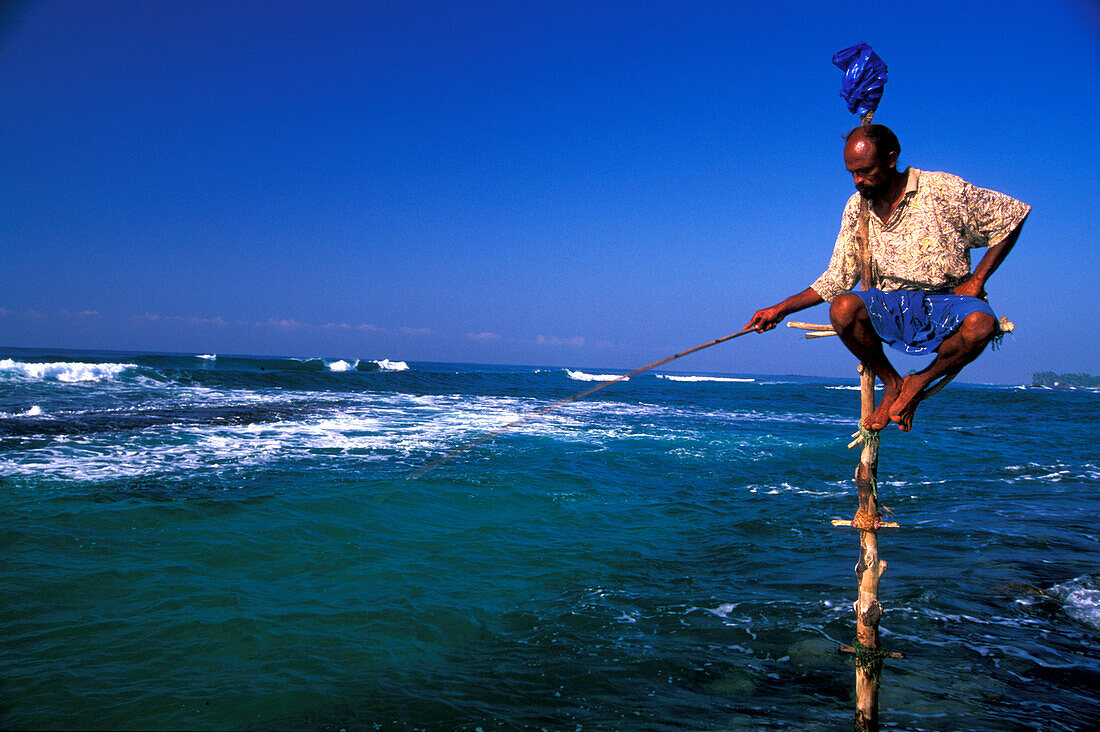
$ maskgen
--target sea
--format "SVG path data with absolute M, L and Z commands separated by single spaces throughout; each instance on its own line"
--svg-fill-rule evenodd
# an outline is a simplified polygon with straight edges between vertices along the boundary
M 644 372 L 570 404 L 547 407 L 624 372 L 571 366 L 513 366 L 338 358 L 293 358 L 0 348 L 0 727 L 9 729 L 574 730 L 851 730 L 855 665 L 836 648 L 853 642 L 858 534 L 830 521 L 853 517 L 858 451 L 847 448 L 858 420 L 857 379 L 678 372 Z M 898 527 L 880 533 L 882 642 L 906 658 L 886 661 L 879 696 L 883 730 L 1085 730 L 1100 727 L 1100 392 L 956 383 L 920 406 L 912 433 L 883 431 L 877 491 Z

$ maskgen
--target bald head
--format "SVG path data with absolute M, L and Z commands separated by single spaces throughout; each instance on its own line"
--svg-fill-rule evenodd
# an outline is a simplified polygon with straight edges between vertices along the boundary
M 849 131 L 845 137 L 847 150 L 849 145 L 858 144 L 862 142 L 871 144 L 877 151 L 881 158 L 892 152 L 899 154 L 901 149 L 899 140 L 893 131 L 885 125 L 876 124 L 858 126 Z

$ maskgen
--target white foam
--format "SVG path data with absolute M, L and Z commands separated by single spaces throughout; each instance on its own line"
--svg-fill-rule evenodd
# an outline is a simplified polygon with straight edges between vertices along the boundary
M 393 361 L 386 359 L 373 361 L 382 371 L 404 371 L 410 369 L 407 363 L 403 361 Z
M 756 380 L 749 378 L 721 377 L 695 376 L 678 376 L 662 374 L 657 374 L 658 378 L 665 379 L 676 382 L 684 382 L 688 383 L 701 382 L 741 383 L 751 383 Z
M 207 360 L 217 360 L 217 354 L 200 354 L 195 357 L 200 359 Z
M 1002 482 L 1014 484 L 1036 481 L 1059 483 L 1065 480 L 1095 480 L 1100 479 L 1100 466 L 1092 463 L 1086 463 L 1082 465 L 1068 465 L 1064 463 L 1044 464 L 1030 462 L 1025 465 L 1012 465 L 1006 466 L 1006 470 L 1017 474 L 1009 477 L 1001 478 Z
M 580 371 L 568 370 L 567 368 L 566 372 L 569 378 L 580 381 L 600 382 L 620 380 L 627 381 L 630 379 L 623 378 L 619 375 L 611 374 L 590 374 Z
M 816 497 L 826 497 L 831 498 L 850 494 L 850 490 L 844 482 L 833 483 L 834 490 L 813 490 L 793 485 L 783 481 L 778 486 L 762 484 L 750 484 L 745 487 L 751 493 L 761 493 L 765 495 L 777 495 L 788 493 Z
M 107 363 L 59 362 L 43 363 L 30 363 L 18 362 L 11 359 L 0 360 L 0 371 L 12 373 L 26 378 L 39 380 L 50 379 L 68 383 L 112 380 L 128 369 L 137 368 L 135 364 Z
M 28 417 L 41 416 L 43 413 L 41 407 L 37 405 L 35 405 L 23 412 L 12 413 L 4 412 L 0 412 L 0 418 L 23 417 Z
M 1063 601 L 1066 614 L 1078 621 L 1100 630 L 1100 588 L 1093 577 L 1083 576 L 1055 586 L 1051 588 L 1050 594 Z
M 0 475 L 33 477 L 51 480 L 101 481 L 153 476 L 172 479 L 285 461 L 331 459 L 367 461 L 422 460 L 425 453 L 438 454 L 505 426 L 547 405 L 546 400 L 499 396 L 382 394 L 373 392 L 331 394 L 323 397 L 312 391 L 277 390 L 260 393 L 253 390 L 174 385 L 167 391 L 119 393 L 120 402 L 90 413 L 180 410 L 193 406 L 225 408 L 271 406 L 286 414 L 277 421 L 240 424 L 169 423 L 152 425 L 125 435 L 113 430 L 35 438 L 22 449 L 0 452 Z M 684 425 L 686 419 L 725 422 L 790 421 L 791 415 L 719 410 L 705 413 L 657 403 L 579 402 L 519 424 L 484 449 L 507 449 L 508 440 L 535 437 L 583 444 L 596 451 L 626 440 L 659 441 L 690 455 L 703 436 Z M 754 460 L 771 448 L 758 444 L 755 436 L 746 442 L 734 436 L 722 444 L 732 453 Z M 129 388 L 130 382 L 108 383 L 111 390 Z
M 66 481 L 101 481 L 153 476 L 170 478 L 222 471 L 226 466 L 239 467 L 258 466 L 288 460 L 317 460 L 318 452 L 341 455 L 340 459 L 384 460 L 446 449 L 511 422 L 540 405 L 529 400 L 489 397 L 472 399 L 465 396 L 347 395 L 324 406 L 317 403 L 315 392 L 279 392 L 278 403 L 310 402 L 310 416 L 240 425 L 168 424 L 149 427 L 123 437 L 116 433 L 94 433 L 59 436 L 31 448 L 0 453 L 0 474 Z M 187 389 L 189 402 L 226 405 L 248 401 L 233 398 L 235 392 Z M 577 430 L 563 421 L 545 417 L 515 430 L 519 433 L 561 432 L 564 427 L 571 435 Z
M 354 363 L 343 360 L 338 360 L 328 364 L 329 370 L 335 372 L 346 372 L 355 369 L 359 363 L 357 359 Z

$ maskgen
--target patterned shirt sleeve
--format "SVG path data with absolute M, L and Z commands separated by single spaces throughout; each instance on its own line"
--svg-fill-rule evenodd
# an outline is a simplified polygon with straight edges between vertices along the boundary
M 1026 217 L 1030 211 L 1030 206 L 1007 195 L 991 190 L 980 188 L 964 181 L 960 187 L 961 218 L 962 232 L 970 248 L 993 246 L 1003 241 Z
M 824 300 L 831 302 L 838 296 L 852 289 L 860 279 L 859 254 L 855 235 L 858 223 L 859 195 L 855 194 L 849 199 L 842 215 L 842 222 L 828 268 L 811 286 Z

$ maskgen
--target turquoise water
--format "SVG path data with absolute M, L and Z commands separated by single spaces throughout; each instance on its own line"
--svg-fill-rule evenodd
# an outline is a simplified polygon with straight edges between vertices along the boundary
M 845 450 L 859 407 L 854 381 L 742 375 L 639 375 L 477 446 L 414 481 L 410 474 L 470 439 L 588 386 L 604 372 L 559 368 L 8 350 L 0 351 L 0 498 L 3 502 L 1 726 L 6 728 L 581 729 L 833 730 L 851 726 L 854 669 L 834 648 L 852 640 L 857 537 L 828 523 L 854 513 L 854 451 Z M 1100 725 L 1100 572 L 1097 568 L 1100 471 L 1095 392 L 954 385 L 920 409 L 914 434 L 884 433 L 879 494 L 903 528 L 881 536 L 881 553 L 891 564 L 881 586 L 883 642 L 909 658 L 886 665 L 880 708 L 884 730 L 1085 730 Z

